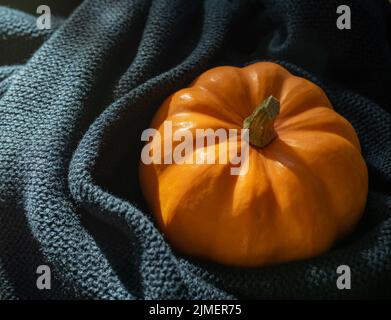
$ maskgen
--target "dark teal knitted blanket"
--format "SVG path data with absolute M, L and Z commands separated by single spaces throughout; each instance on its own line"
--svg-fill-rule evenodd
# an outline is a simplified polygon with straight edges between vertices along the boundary
M 385 0 L 346 0 L 352 11 L 352 30 L 339 30 L 336 26 L 338 0 L 270 0 L 254 1 L 220 0 L 191 1 L 185 0 L 86 0 L 80 4 L 76 1 L 47 1 L 54 14 L 51 30 L 37 30 L 35 10 L 40 1 L 28 1 L 33 11 L 29 13 L 21 8 L 0 7 L 0 299 L 53 298 L 140 299 L 312 298 L 391 297 L 391 55 L 390 42 L 391 20 L 390 4 Z M 369 193 L 365 214 L 354 234 L 325 254 L 313 259 L 264 268 L 231 268 L 192 259 L 173 252 L 156 227 L 140 191 L 137 168 L 142 146 L 140 136 L 163 99 L 176 90 L 185 86 L 206 69 L 220 65 L 242 66 L 260 60 L 277 61 L 294 73 L 316 82 L 326 91 L 336 110 L 350 121 L 358 133 L 369 172 Z M 36 284 L 38 265 L 48 265 L 52 271 L 51 290 L 38 290 Z M 351 267 L 351 290 L 338 290 L 336 269 L 340 264 Z M 11 6 L 22 1 L 0 1 Z

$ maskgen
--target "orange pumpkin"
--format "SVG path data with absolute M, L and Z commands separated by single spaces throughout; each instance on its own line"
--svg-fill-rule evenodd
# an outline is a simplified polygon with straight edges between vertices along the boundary
M 367 168 L 360 152 L 359 140 L 351 124 L 334 110 L 323 90 L 313 83 L 303 78 L 295 76 L 279 65 L 267 62 L 260 62 L 241 68 L 226 66 L 214 68 L 202 74 L 187 88 L 178 91 L 166 99 L 150 125 L 163 135 L 164 121 L 172 121 L 172 133 L 184 134 L 187 130 L 194 135 L 195 129 L 235 129 L 248 128 L 250 144 L 248 159 L 248 173 L 241 175 L 232 175 L 230 171 L 231 164 L 163 163 L 140 163 L 139 171 L 142 190 L 160 228 L 174 248 L 186 254 L 230 265 L 243 266 L 261 266 L 316 256 L 326 251 L 339 239 L 351 232 L 361 216 L 365 205 L 368 188 Z M 167 137 L 165 141 L 154 139 L 150 149 L 162 148 L 161 160 L 181 142 Z M 217 148 L 229 142 L 215 140 Z M 202 153 L 216 152 L 215 148 L 205 148 Z M 172 149 L 166 148 L 165 142 L 172 143 Z M 192 156 L 201 150 L 194 148 Z

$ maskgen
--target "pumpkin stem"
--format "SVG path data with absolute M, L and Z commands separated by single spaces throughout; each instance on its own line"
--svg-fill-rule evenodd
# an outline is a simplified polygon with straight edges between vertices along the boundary
M 262 102 L 255 110 L 252 114 L 245 119 L 243 123 L 243 129 L 249 129 L 249 141 L 253 146 L 258 147 L 264 147 L 270 143 L 277 135 L 277 134 L 274 128 L 274 122 L 279 113 L 280 109 L 280 103 L 274 96 L 270 96 Z

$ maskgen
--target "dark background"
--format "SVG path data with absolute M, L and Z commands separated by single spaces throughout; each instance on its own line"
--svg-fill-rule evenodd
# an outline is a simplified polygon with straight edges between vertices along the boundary
M 391 54 L 390 50 L 391 6 L 386 0 L 337 0 L 191 1 L 84 1 L 78 8 L 79 1 L 45 1 L 54 14 L 52 30 L 37 31 L 35 24 L 37 1 L 0 1 L 0 5 L 23 10 L 29 14 L 2 8 L 0 12 L 0 297 L 10 299 L 23 298 L 149 299 L 314 298 L 390 298 L 391 278 L 391 90 Z M 353 235 L 320 257 L 264 268 L 230 268 L 179 255 L 172 251 L 156 227 L 140 191 L 137 172 L 141 143 L 139 137 L 163 99 L 188 83 L 205 70 L 218 65 L 243 65 L 262 60 L 278 62 L 295 74 L 312 80 L 324 89 L 336 110 L 350 121 L 358 133 L 369 172 L 369 193 L 365 215 Z M 38 264 L 49 264 L 53 273 L 53 289 L 48 291 L 37 291 L 35 269 Z M 352 268 L 352 290 L 336 290 L 336 268 L 343 263 Z M 352 12 L 352 30 L 338 30 L 336 9 L 339 4 L 349 5 Z

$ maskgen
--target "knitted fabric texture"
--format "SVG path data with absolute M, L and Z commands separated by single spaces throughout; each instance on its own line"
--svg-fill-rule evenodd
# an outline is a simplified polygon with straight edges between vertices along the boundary
M 176 0 L 87 0 L 81 3 L 63 1 L 67 14 L 52 18 L 51 30 L 37 30 L 36 14 L 0 6 L 0 297 L 4 299 L 155 299 L 316 298 L 389 297 L 391 293 L 391 100 L 390 4 L 384 0 L 346 0 L 352 11 L 352 30 L 340 30 L 336 27 L 338 0 L 273 0 L 251 1 L 223 0 L 198 1 Z M 142 145 L 140 137 L 162 101 L 173 92 L 188 85 L 194 78 L 209 68 L 222 65 L 242 66 L 261 60 L 276 61 L 295 74 L 311 80 L 324 89 L 336 110 L 350 121 L 358 133 L 369 172 L 369 193 L 364 217 L 352 235 L 318 258 L 261 268 L 233 268 L 189 258 L 173 251 L 157 228 L 141 194 L 138 179 L 138 166 Z M 52 272 L 52 290 L 38 290 L 36 286 L 38 265 L 48 265 Z M 348 265 L 351 269 L 351 290 L 337 290 L 338 265 Z

